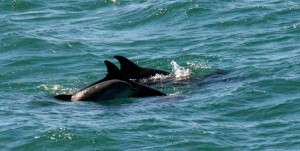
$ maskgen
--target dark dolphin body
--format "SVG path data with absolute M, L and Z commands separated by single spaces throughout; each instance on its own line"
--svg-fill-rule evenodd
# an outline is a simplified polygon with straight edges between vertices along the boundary
M 60 94 L 55 96 L 55 98 L 62 100 L 69 101 L 100 101 L 112 99 L 118 97 L 135 97 L 158 96 L 165 96 L 166 94 L 150 87 L 142 85 L 138 83 L 131 81 L 119 70 L 117 66 L 110 62 L 106 60 L 104 62 L 107 68 L 107 74 L 104 78 L 85 87 L 77 91 L 72 94 Z
M 114 80 L 110 80 L 99 83 L 87 88 L 72 95 L 71 100 L 74 101 L 79 101 L 98 100 L 103 100 L 103 101 L 121 97 L 127 97 L 131 95 L 132 95 L 135 90 L 132 86 L 132 85 L 124 81 L 113 79 Z
M 120 65 L 120 69 L 122 73 L 128 77 L 128 78 L 143 84 L 146 85 L 153 85 L 158 83 L 161 84 L 166 84 L 165 86 L 170 85 L 168 84 L 174 85 L 183 84 L 187 85 L 188 84 L 192 85 L 196 83 L 197 84 L 210 83 L 217 80 L 221 75 L 224 75 L 228 73 L 225 70 L 217 69 L 213 72 L 209 74 L 205 75 L 191 75 L 189 78 L 178 80 L 169 72 L 158 69 L 141 67 L 137 65 L 128 59 L 122 56 L 117 55 L 113 57 L 115 58 L 119 61 Z M 169 76 L 165 78 L 167 79 L 162 80 L 150 79 L 150 77 L 157 75 L 156 74 L 167 75 Z
M 155 96 L 166 96 L 166 94 L 162 92 L 152 88 L 130 80 L 121 72 L 117 66 L 109 61 L 106 60 L 105 63 L 106 64 L 109 77 L 108 78 L 114 77 L 112 78 L 122 80 L 126 82 L 127 82 L 132 85 L 135 89 L 134 93 L 130 96 L 134 97 L 138 97 Z M 106 76 L 105 78 L 107 78 Z
M 126 75 L 129 79 L 133 79 L 138 80 L 142 79 L 149 78 L 156 75 L 157 74 L 165 75 L 169 75 L 170 73 L 171 72 L 164 71 L 159 69 L 149 68 L 140 67 L 128 59 L 122 56 L 117 56 L 119 55 L 113 57 L 115 58 L 119 61 L 120 65 L 120 69 L 122 73 Z
M 98 83 L 96 83 L 87 87 L 81 89 L 77 91 L 72 94 L 60 94 L 55 96 L 55 98 L 66 101 L 104 101 L 114 99 L 114 98 L 125 97 L 132 95 L 135 90 L 132 86 L 132 85 L 127 82 L 121 80 L 113 79 L 114 80 L 109 80 Z

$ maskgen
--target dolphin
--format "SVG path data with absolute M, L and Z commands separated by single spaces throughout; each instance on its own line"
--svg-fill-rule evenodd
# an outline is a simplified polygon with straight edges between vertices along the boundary
M 93 83 L 71 94 L 60 94 L 55 96 L 55 98 L 66 101 L 103 101 L 113 99 L 119 97 L 135 97 L 158 96 L 166 96 L 166 94 L 158 90 L 152 88 L 129 80 L 118 68 L 118 67 L 109 61 L 105 60 L 104 62 L 107 68 L 107 74 L 104 78 Z
M 141 67 L 137 65 L 128 59 L 122 56 L 117 55 L 113 57 L 115 58 L 119 61 L 120 65 L 120 69 L 122 73 L 128 77 L 129 79 L 133 79 L 137 80 L 149 78 L 156 75 L 157 74 L 165 75 L 169 75 L 171 73 L 166 71 L 158 69 L 150 68 Z
M 134 93 L 129 97 L 138 97 L 155 96 L 166 96 L 166 94 L 160 91 L 155 89 L 130 80 L 127 76 L 123 74 L 119 68 L 114 64 L 111 62 L 106 60 L 105 63 L 107 67 L 107 69 L 109 76 L 108 78 L 110 78 L 112 77 L 116 79 L 122 80 L 126 82 L 127 82 L 132 85 L 135 89 Z M 107 78 L 106 76 L 105 78 Z
M 162 70 L 158 69 L 141 67 L 137 65 L 128 59 L 122 56 L 118 55 L 114 56 L 119 62 L 120 64 L 120 69 L 123 74 L 133 81 L 141 83 L 148 86 L 151 85 L 158 84 L 156 83 L 163 84 L 173 84 L 177 85 L 180 83 L 194 84 L 197 83 L 209 83 L 213 81 L 221 75 L 223 75 L 227 74 L 227 71 L 219 69 L 217 69 L 213 72 L 209 74 L 205 75 L 192 75 L 188 78 L 187 79 L 183 79 L 177 80 L 179 79 L 174 78 L 175 74 Z M 155 74 L 165 75 L 167 78 L 162 80 L 150 79 L 150 77 L 157 75 Z
M 124 81 L 113 79 L 114 80 L 110 80 L 102 82 L 98 84 L 96 84 L 83 90 L 73 94 L 71 98 L 72 101 L 90 101 L 88 100 L 95 101 L 104 101 L 114 99 L 114 98 L 127 97 L 131 95 L 132 95 L 135 90 L 132 85 Z
M 124 81 L 114 79 L 112 80 L 108 80 L 91 86 L 86 88 L 79 91 L 77 91 L 72 94 L 60 94 L 55 96 L 56 99 L 67 101 L 103 101 L 110 100 L 116 98 L 122 97 L 126 97 L 130 95 L 134 92 L 134 88 L 128 83 Z

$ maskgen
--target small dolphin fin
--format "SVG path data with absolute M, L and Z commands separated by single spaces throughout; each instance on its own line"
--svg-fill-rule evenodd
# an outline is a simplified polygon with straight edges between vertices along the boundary
M 117 56 L 119 55 L 115 56 L 114 56 L 120 63 L 120 69 L 122 73 L 126 75 L 129 79 L 141 79 L 148 78 L 157 74 L 167 75 L 171 74 L 169 72 L 158 69 L 150 68 L 141 67 L 133 63 L 133 62 L 126 58 L 122 56 Z
M 71 99 L 72 95 L 66 94 L 58 94 L 60 95 L 56 95 L 55 98 L 60 100 L 67 101 L 71 101 Z
M 128 82 L 129 80 L 119 69 L 116 65 L 111 62 L 107 60 L 104 61 L 104 62 L 107 68 L 107 74 L 105 78 L 109 80 L 113 79 L 117 79 L 122 80 Z
M 120 64 L 120 68 L 121 72 L 122 72 L 127 75 L 129 76 L 129 78 L 135 74 L 139 73 L 141 69 L 141 67 L 140 67 L 128 59 L 122 56 L 120 56 L 117 55 L 113 57 L 116 58 L 119 62 Z
M 114 79 L 118 79 L 123 80 L 126 78 L 124 76 L 118 68 L 118 67 L 109 61 L 105 60 L 104 62 L 106 66 L 107 70 L 107 75 L 103 78 L 97 81 L 82 88 L 81 88 L 75 92 L 72 94 L 74 94 L 87 88 L 95 85 L 102 82 Z
M 115 58 L 120 62 L 121 66 L 121 70 L 124 68 L 128 69 L 126 68 L 128 68 L 132 70 L 139 70 L 140 68 L 140 67 L 128 59 L 122 56 L 117 55 L 113 57 Z

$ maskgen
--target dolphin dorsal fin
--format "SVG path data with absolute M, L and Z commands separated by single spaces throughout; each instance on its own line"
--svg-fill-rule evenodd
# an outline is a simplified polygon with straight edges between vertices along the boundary
M 129 80 L 119 69 L 116 65 L 111 62 L 107 60 L 104 61 L 104 62 L 106 66 L 107 70 L 107 74 L 105 78 L 106 79 L 117 79 L 126 81 L 130 81 Z
M 120 63 L 120 67 L 121 71 L 125 73 L 127 76 L 127 74 L 138 73 L 141 69 L 141 67 L 140 67 L 128 59 L 122 56 L 120 56 L 117 55 L 113 57 L 116 58 Z
M 107 70 L 107 73 L 105 77 L 97 81 L 82 88 L 73 93 L 74 94 L 83 90 L 89 87 L 93 86 L 102 82 L 114 79 L 124 80 L 125 81 L 130 80 L 124 75 L 123 75 L 116 65 L 111 62 L 107 60 L 104 61 L 104 62 L 106 66 Z

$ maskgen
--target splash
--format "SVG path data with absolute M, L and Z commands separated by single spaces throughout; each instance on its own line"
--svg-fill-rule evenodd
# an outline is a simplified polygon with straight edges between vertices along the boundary
M 157 74 L 154 76 L 150 77 L 151 80 L 156 81 L 162 81 L 170 77 L 170 75 L 167 75 Z
M 148 78 L 144 78 L 139 80 L 138 82 L 145 83 L 146 83 L 150 84 L 151 82 L 155 83 L 160 82 L 162 82 L 171 77 L 173 76 L 169 75 L 155 74 L 157 75 L 152 76 Z
M 172 78 L 174 77 L 176 80 L 180 80 L 187 79 L 191 74 L 192 73 L 190 69 L 187 69 L 178 65 L 175 61 L 173 61 L 171 62 L 172 68 L 172 73 L 169 75 L 167 75 L 157 74 L 149 78 L 143 79 L 140 80 L 140 82 L 144 83 L 149 82 L 149 80 L 153 82 L 157 82 L 164 81 L 167 79 Z
M 183 94 L 180 92 L 175 92 L 167 95 L 172 96 L 179 96 Z
M 202 69 L 209 69 L 213 68 L 209 65 L 206 65 L 200 62 L 196 61 L 197 62 L 187 62 L 187 66 L 188 65 L 193 68 Z
M 55 92 L 59 91 L 66 92 L 70 92 L 74 91 L 73 89 L 64 87 L 60 85 L 55 85 L 43 84 L 37 87 L 39 89 L 43 89 L 47 91 Z
M 188 78 L 191 74 L 191 70 L 189 69 L 185 69 L 185 68 L 180 66 L 174 61 L 171 62 L 172 68 L 172 74 L 174 74 L 176 80 L 180 80 Z

